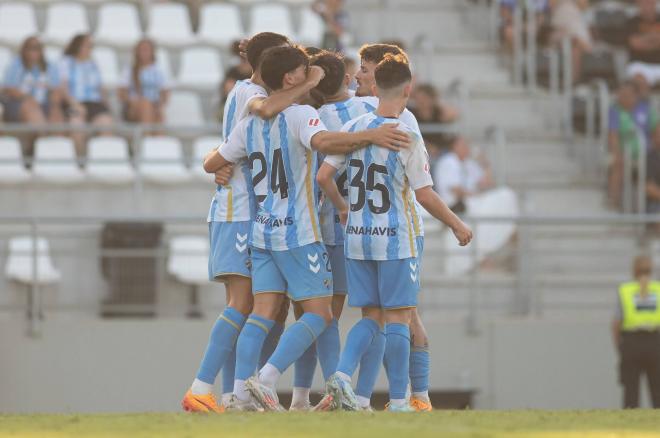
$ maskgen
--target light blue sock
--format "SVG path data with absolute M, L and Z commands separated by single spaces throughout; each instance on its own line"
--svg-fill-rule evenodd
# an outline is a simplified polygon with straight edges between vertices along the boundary
M 245 322 L 245 317 L 235 309 L 227 307 L 216 321 L 212 329 L 203 359 L 197 374 L 197 379 L 209 384 L 214 384 L 217 375 L 231 353 L 241 330 Z
M 241 380 L 246 380 L 255 374 L 260 354 L 264 341 L 275 322 L 264 318 L 254 314 L 250 314 L 238 339 L 236 347 L 236 357 L 237 355 L 235 378 Z
M 325 321 L 320 315 L 307 312 L 302 315 L 300 319 L 291 325 L 284 333 L 274 353 L 268 361 L 268 363 L 276 367 L 282 373 L 295 361 L 301 356 L 323 331 L 326 327 Z
M 263 348 L 262 348 L 259 360 L 258 369 L 260 369 L 267 363 L 269 358 L 271 357 L 277 346 L 284 330 L 284 324 L 279 322 L 275 322 L 264 342 Z
M 410 344 L 410 331 L 408 325 L 399 323 L 386 324 L 385 332 L 386 336 L 385 360 L 386 366 L 386 372 L 388 377 L 390 400 L 395 399 L 405 399 L 409 376 Z
M 430 356 L 428 347 L 417 347 L 411 346 L 409 370 L 411 386 L 412 392 L 423 392 L 428 391 L 429 387 L 430 363 Z
M 320 365 L 324 376 L 324 380 L 328 380 L 330 376 L 336 372 L 339 360 L 340 352 L 340 339 L 337 319 L 333 319 L 332 321 L 318 338 L 316 343 L 319 360 Z
M 353 375 L 360 361 L 372 342 L 374 338 L 379 331 L 379 326 L 377 322 L 368 318 L 363 318 L 356 323 L 348 333 L 343 351 L 336 370 L 349 376 Z
M 316 343 L 312 343 L 305 351 L 302 356 L 295 361 L 294 366 L 294 387 L 299 388 L 310 388 L 312 387 L 317 361 L 317 352 Z
M 361 359 L 355 394 L 367 398 L 371 398 L 372 393 L 382 365 L 386 344 L 386 337 L 384 332 L 379 331 L 373 340 L 371 344 Z
M 232 393 L 233 389 L 235 376 L 236 358 L 236 344 L 234 346 L 222 369 L 222 390 L 223 394 Z

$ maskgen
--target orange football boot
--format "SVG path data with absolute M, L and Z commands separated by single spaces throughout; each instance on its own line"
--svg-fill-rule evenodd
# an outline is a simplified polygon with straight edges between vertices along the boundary
M 423 400 L 419 398 L 412 396 L 410 399 L 410 406 L 414 408 L 417 412 L 431 412 L 433 409 L 431 403 Z
M 211 393 L 203 395 L 196 395 L 192 394 L 191 390 L 188 390 L 181 403 L 181 404 L 185 412 L 212 413 L 223 413 L 225 409 L 222 405 L 218 405 L 215 395 Z

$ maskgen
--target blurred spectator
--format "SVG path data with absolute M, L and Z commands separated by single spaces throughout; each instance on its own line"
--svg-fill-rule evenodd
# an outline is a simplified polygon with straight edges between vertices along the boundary
M 135 46 L 132 65 L 126 67 L 123 73 L 119 90 L 119 98 L 123 106 L 123 116 L 126 121 L 150 124 L 158 124 L 163 123 L 163 111 L 169 96 L 169 79 L 156 63 L 156 56 L 154 43 L 147 39 L 143 39 Z
M 241 41 L 233 41 L 231 50 L 232 56 L 232 67 L 227 71 L 226 75 L 230 74 L 234 77 L 239 77 L 243 79 L 249 78 L 252 74 L 252 68 L 247 60 L 246 56 L 241 52 Z
M 514 38 L 514 10 L 520 4 L 519 0 L 499 0 L 500 6 L 500 37 L 507 51 L 512 51 Z M 537 12 L 537 30 L 540 31 L 546 22 L 545 16 L 549 11 L 549 7 L 548 0 L 534 0 L 534 4 Z
M 646 207 L 647 213 L 654 214 L 660 214 L 660 126 L 657 126 L 653 133 L 652 142 L 652 146 L 649 150 L 647 157 L 646 168 Z M 660 231 L 660 223 L 658 223 L 653 226 L 655 232 Z
M 631 62 L 628 68 L 628 75 L 640 74 L 644 75 L 649 83 L 653 86 L 660 80 L 660 18 L 656 11 L 656 0 L 637 0 L 638 15 L 630 19 L 627 25 L 629 57 Z
M 323 40 L 321 45 L 324 49 L 336 51 L 341 51 L 344 49 L 346 37 L 348 36 L 349 18 L 348 12 L 344 7 L 344 0 L 316 0 L 312 5 L 312 9 L 316 12 L 323 18 L 325 25 L 325 30 Z
M 19 123 L 40 124 L 45 122 L 51 113 L 49 106 L 50 95 L 55 92 L 59 84 L 58 74 L 56 66 L 47 62 L 45 58 L 42 44 L 37 37 L 29 37 L 23 43 L 18 54 L 5 70 L 2 86 L 4 90 L 0 96 L 3 108 L 3 120 L 10 123 Z M 25 155 L 31 155 L 33 138 L 24 137 Z
M 62 86 L 65 111 L 71 124 L 79 124 L 90 123 L 100 126 L 107 126 L 112 124 L 113 120 L 106 102 L 105 93 L 102 88 L 102 78 L 98 67 L 91 57 L 93 44 L 90 34 L 79 34 L 74 37 L 64 51 L 64 56 L 60 62 L 60 78 Z M 79 156 L 84 154 L 85 134 L 79 131 L 73 134 Z
M 484 192 L 494 186 L 491 170 L 489 165 L 483 156 L 476 159 L 471 158 L 471 152 L 470 147 L 465 139 L 461 137 L 456 137 L 452 145 L 451 151 L 439 158 L 434 174 L 434 181 L 436 189 L 443 200 L 455 213 L 462 213 L 466 211 L 466 198 Z
M 572 43 L 573 79 L 575 83 L 581 77 L 581 64 L 583 55 L 592 51 L 592 40 L 589 27 L 583 13 L 589 6 L 589 0 L 549 0 L 552 30 L 551 43 L 558 45 L 566 37 L 570 38 Z
M 441 102 L 438 92 L 434 86 L 430 84 L 420 84 L 415 87 L 412 93 L 409 110 L 415 115 L 419 123 L 441 123 L 445 124 L 452 123 L 458 119 L 459 115 L 458 110 L 450 105 Z M 436 148 L 440 151 L 445 150 L 451 145 L 451 137 L 443 133 L 423 134 L 426 145 Z
M 634 81 L 628 79 L 620 87 L 617 93 L 617 100 L 610 109 L 608 119 L 608 139 L 610 154 L 610 166 L 608 186 L 609 201 L 614 208 L 620 208 L 624 169 L 623 164 L 624 153 L 628 153 L 634 165 L 641 150 L 646 152 L 650 139 L 651 134 L 655 129 L 658 123 L 658 115 L 656 111 L 651 105 L 648 99 L 642 99 Z

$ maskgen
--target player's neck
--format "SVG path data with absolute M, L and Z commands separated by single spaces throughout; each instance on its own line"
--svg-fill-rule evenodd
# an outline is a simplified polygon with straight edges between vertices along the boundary
M 351 97 L 346 89 L 342 89 L 336 94 L 332 96 L 327 97 L 325 100 L 326 103 L 333 103 L 342 102 L 347 100 Z
M 378 108 L 376 110 L 376 114 L 381 117 L 388 118 L 398 118 L 405 108 L 405 100 L 397 99 L 385 99 L 381 98 L 379 102 Z
M 251 82 L 257 85 L 264 87 L 266 87 L 265 83 L 263 81 L 259 72 L 258 71 L 254 71 L 250 79 Z

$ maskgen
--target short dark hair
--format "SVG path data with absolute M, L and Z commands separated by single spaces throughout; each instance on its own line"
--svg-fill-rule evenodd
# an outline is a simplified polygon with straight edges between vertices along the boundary
M 274 47 L 282 46 L 292 44 L 286 36 L 271 32 L 262 32 L 253 36 L 249 41 L 246 48 L 246 57 L 254 72 L 258 69 L 264 53 L 267 50 Z
M 372 62 L 378 64 L 384 59 L 386 54 L 401 55 L 408 61 L 408 55 L 398 46 L 390 44 L 365 44 L 360 48 L 359 53 L 362 61 Z
M 298 47 L 290 46 L 274 47 L 267 50 L 263 55 L 261 71 L 261 77 L 264 83 L 272 90 L 277 90 L 282 88 L 284 76 L 302 65 L 306 67 L 309 65 L 309 59 L 303 50 Z
M 377 66 L 374 73 L 377 87 L 384 90 L 388 90 L 394 88 L 412 80 L 412 74 L 407 59 L 402 55 L 386 54 L 381 62 Z
M 325 96 L 332 96 L 338 92 L 344 80 L 346 72 L 346 67 L 344 63 L 343 56 L 335 52 L 326 51 L 322 51 L 311 58 L 310 64 L 321 67 L 325 71 L 325 76 L 315 88 Z
M 323 52 L 324 50 L 314 46 L 306 46 L 305 49 L 306 54 L 310 57 L 317 55 Z

